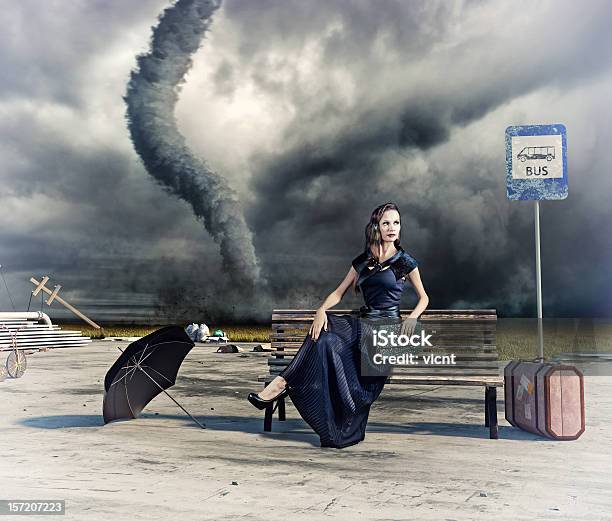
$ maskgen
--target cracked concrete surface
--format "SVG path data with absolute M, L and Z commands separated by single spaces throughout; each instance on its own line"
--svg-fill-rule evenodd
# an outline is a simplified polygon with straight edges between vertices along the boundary
M 373 407 L 365 442 L 345 450 L 320 449 L 317 437 L 288 404 L 286 422 L 274 421 L 274 433 L 262 433 L 262 415 L 245 400 L 248 391 L 262 388 L 255 378 L 266 371 L 266 353 L 216 354 L 214 346 L 197 344 L 182 366 L 176 385 L 168 391 L 208 427 L 202 431 L 163 394 L 153 400 L 138 419 L 104 426 L 101 414 L 104 374 L 127 343 L 104 340 L 83 348 L 51 351 L 30 356 L 28 369 L 22 379 L 0 382 L 0 499 L 66 499 L 66 519 L 193 520 L 359 519 L 376 520 L 472 520 L 509 519 L 612 520 L 612 443 L 612 376 L 586 376 L 587 432 L 575 442 L 552 442 L 512 428 L 503 419 L 503 396 L 499 397 L 500 440 L 490 440 L 483 424 L 483 392 L 481 388 L 387 386 Z

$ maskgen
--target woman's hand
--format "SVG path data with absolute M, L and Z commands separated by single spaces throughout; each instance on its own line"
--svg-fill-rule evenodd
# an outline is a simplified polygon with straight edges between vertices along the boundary
M 314 320 L 310 328 L 309 333 L 314 341 L 317 341 L 321 331 L 323 329 L 327 332 L 328 321 L 326 312 L 322 309 L 318 309 L 315 315 Z
M 416 327 L 417 322 L 417 318 L 406 318 L 402 323 L 401 330 L 401 334 L 403 335 L 412 336 L 413 333 Z

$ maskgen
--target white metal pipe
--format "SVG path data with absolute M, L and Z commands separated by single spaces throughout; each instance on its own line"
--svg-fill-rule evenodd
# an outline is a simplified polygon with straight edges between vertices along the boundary
M 35 320 L 43 320 L 51 330 L 52 324 L 50 317 L 45 313 L 38 311 L 32 312 L 0 312 L 0 320 L 28 320 L 26 319 Z

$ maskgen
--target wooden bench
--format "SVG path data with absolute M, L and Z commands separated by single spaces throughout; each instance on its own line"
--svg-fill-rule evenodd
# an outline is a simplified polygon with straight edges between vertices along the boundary
M 496 389 L 503 386 L 503 378 L 499 373 L 495 334 L 497 317 L 495 309 L 478 309 L 474 310 L 426 310 L 419 319 L 425 332 L 432 335 L 430 341 L 434 347 L 424 349 L 421 354 L 455 354 L 456 365 L 428 365 L 396 366 L 386 384 L 484 386 L 484 406 L 485 426 L 489 427 L 490 438 L 498 439 L 497 404 Z M 268 359 L 269 373 L 258 378 L 266 386 L 286 367 L 304 341 L 315 314 L 315 310 L 274 310 L 272 316 L 271 346 L 273 351 Z M 272 431 L 273 405 L 265 408 L 264 431 Z M 283 422 L 287 416 L 283 398 L 278 403 L 278 419 Z M 359 315 L 357 310 L 334 310 L 330 313 L 341 315 L 346 314 Z M 412 310 L 401 310 L 402 318 L 406 318 Z

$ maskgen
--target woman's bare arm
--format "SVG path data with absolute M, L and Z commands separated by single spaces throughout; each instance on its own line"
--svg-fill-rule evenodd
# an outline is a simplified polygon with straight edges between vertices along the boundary
M 343 280 L 337 288 L 331 293 L 327 297 L 319 309 L 325 311 L 331 308 L 339 303 L 342 299 L 348 289 L 348 288 L 352 286 L 358 274 L 352 265 L 347 274 Z
M 419 298 L 418 303 L 408 317 L 402 322 L 401 331 L 402 335 L 412 336 L 417 323 L 417 320 L 421 314 L 427 307 L 429 300 L 428 296 L 426 293 L 421 280 L 418 268 L 414 268 L 408 275 L 409 278 Z
M 315 342 L 318 339 L 321 329 L 327 330 L 327 318 L 326 311 L 339 303 L 348 289 L 353 285 L 358 274 L 352 265 L 344 279 L 336 289 L 326 297 L 322 305 L 318 308 L 313 322 L 310 328 L 309 333 Z
M 419 299 L 417 304 L 409 316 L 409 318 L 416 318 L 418 319 L 421 314 L 427 307 L 429 303 L 429 298 L 424 289 L 423 284 L 421 280 L 420 273 L 418 267 L 411 271 L 408 275 L 409 279 L 412 284 Z

